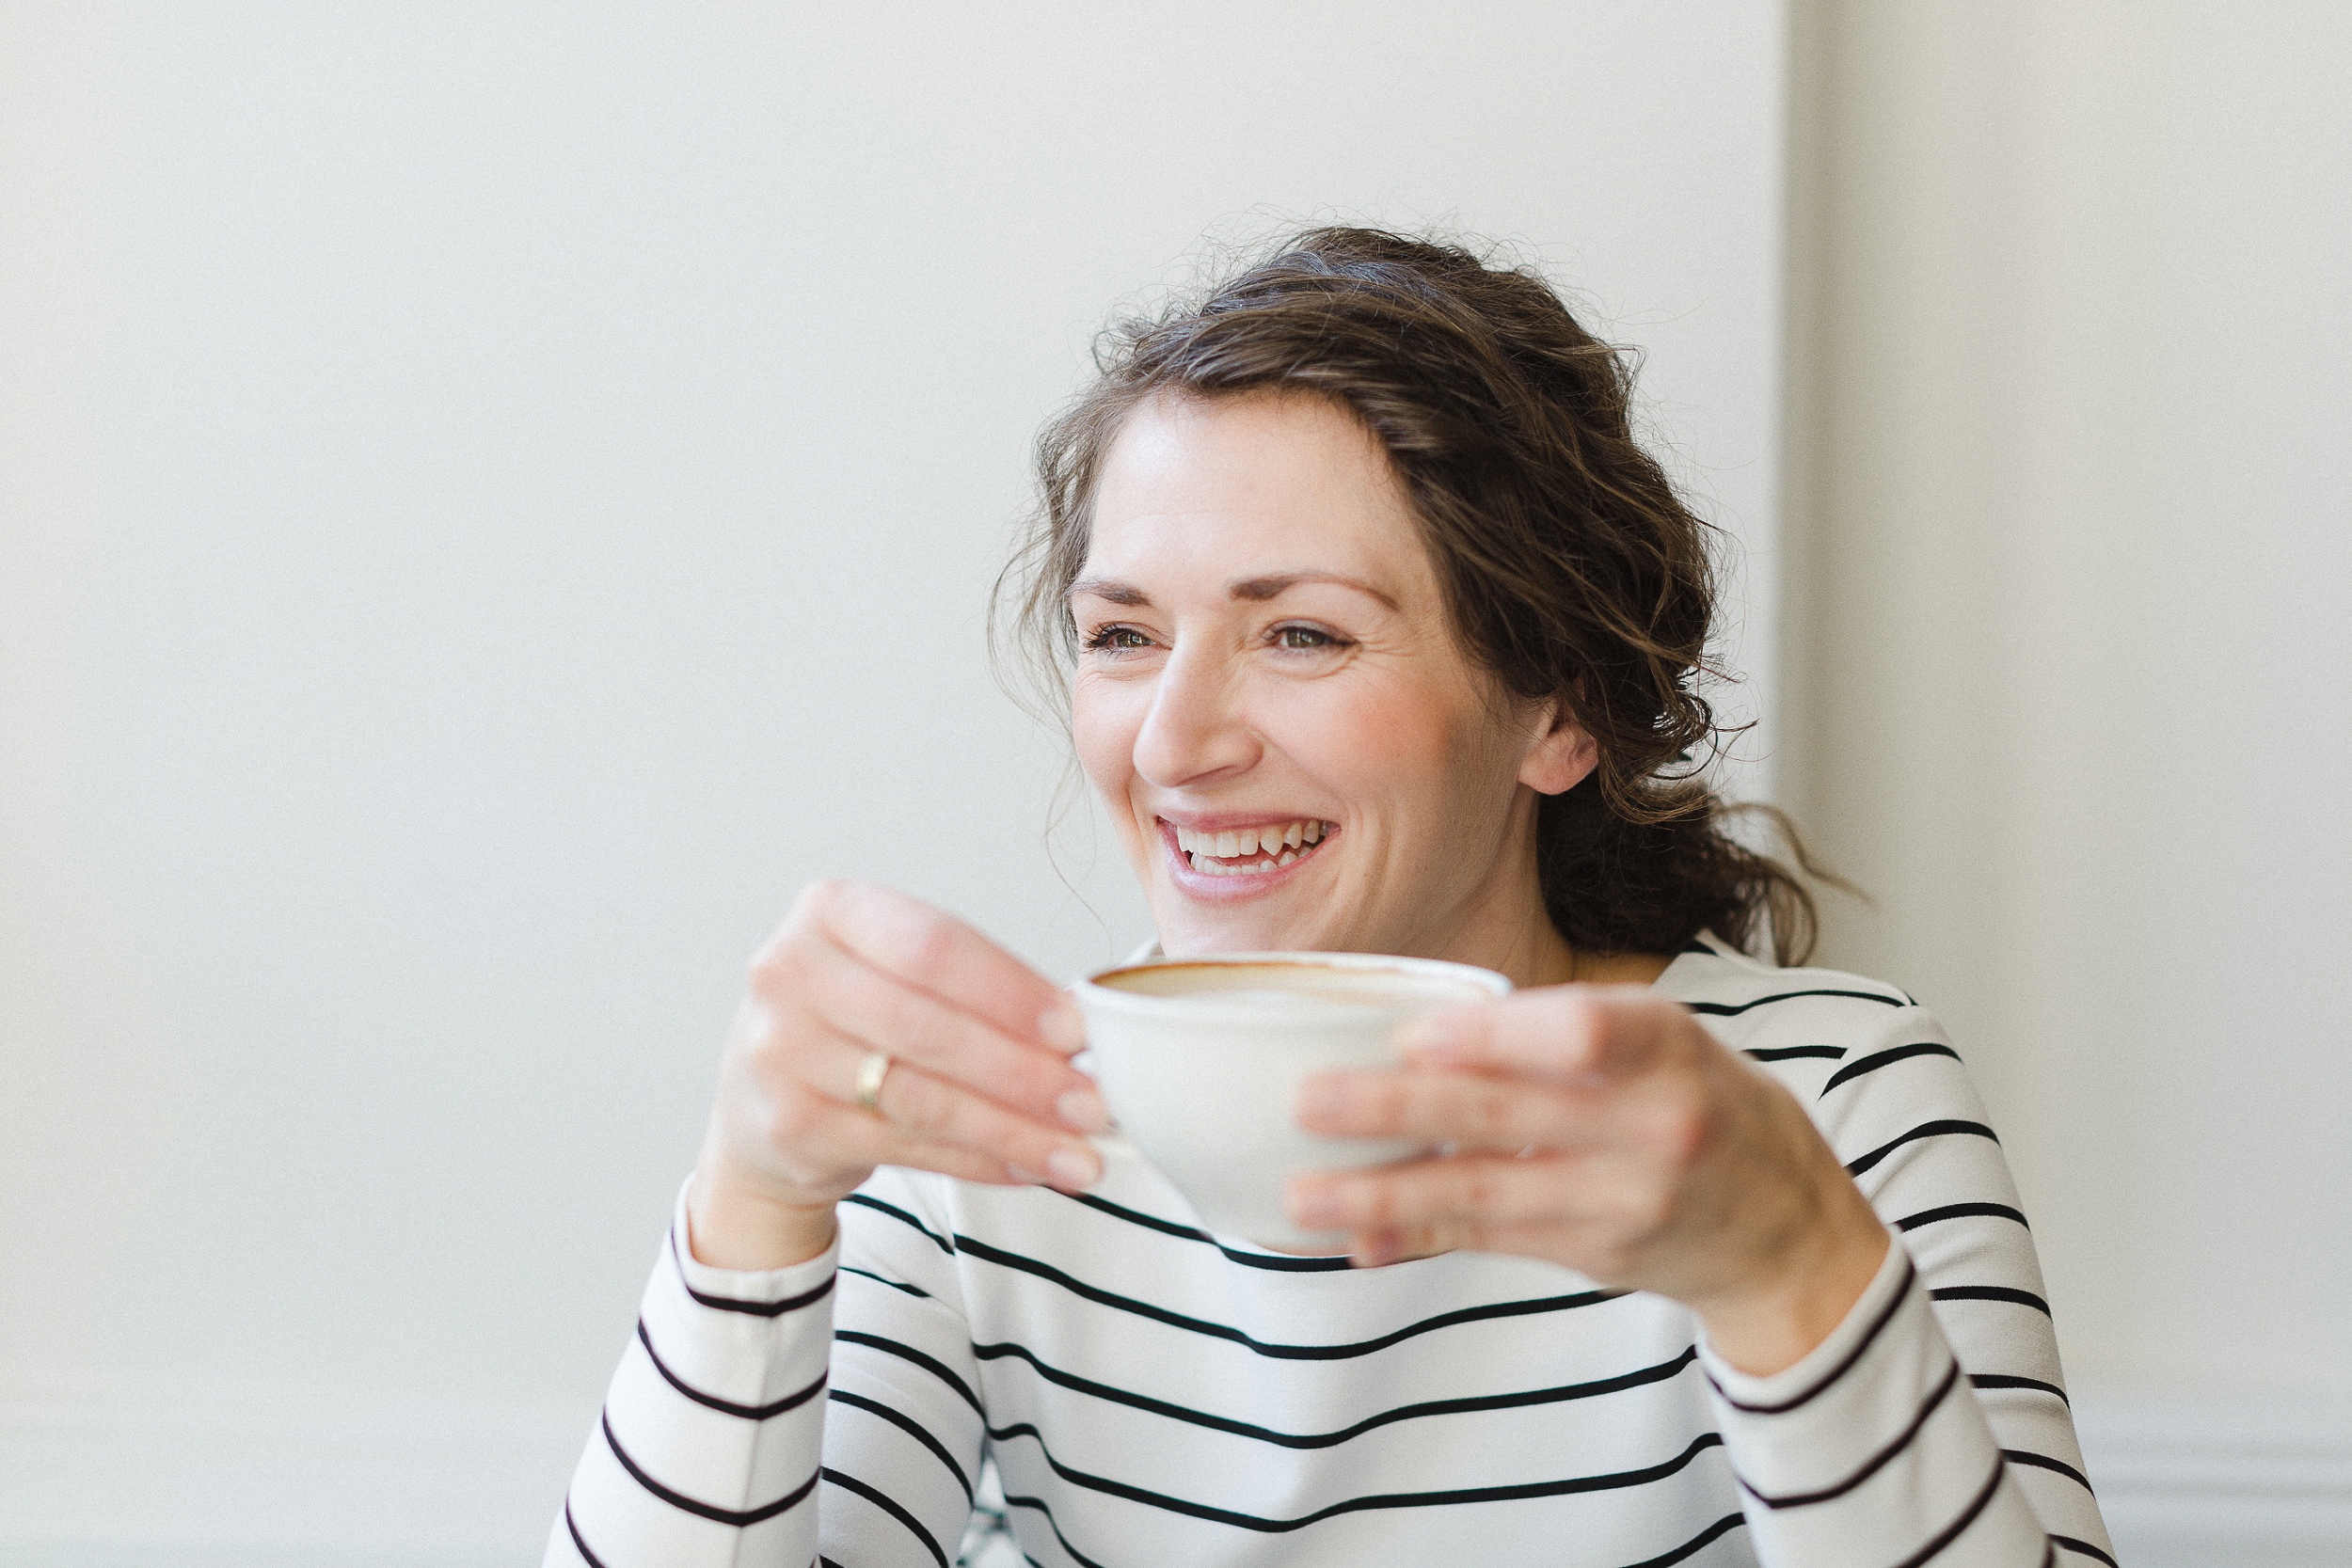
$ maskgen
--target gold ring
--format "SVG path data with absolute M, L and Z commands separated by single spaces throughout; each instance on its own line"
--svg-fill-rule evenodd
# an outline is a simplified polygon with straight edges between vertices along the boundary
M 856 1079 L 854 1096 L 856 1103 L 868 1112 L 880 1117 L 879 1096 L 885 1078 L 895 1060 L 888 1053 L 872 1050 L 861 1060 Z

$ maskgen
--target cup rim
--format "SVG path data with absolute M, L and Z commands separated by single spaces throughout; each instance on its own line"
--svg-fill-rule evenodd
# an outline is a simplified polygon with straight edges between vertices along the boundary
M 1219 1010 L 1216 992 L 1168 996 L 1139 992 L 1103 983 L 1118 976 L 1148 970 L 1182 967 L 1224 968 L 1276 964 L 1391 974 L 1453 981 L 1475 987 L 1491 999 L 1510 994 L 1513 983 L 1498 972 L 1466 963 L 1405 956 L 1330 951 L 1271 951 L 1156 958 L 1140 962 L 1120 964 L 1086 976 L 1071 988 L 1089 1005 L 1144 1014 L 1182 1013 L 1194 1018 L 1222 1010 L 1255 1014 L 1263 1005 L 1244 1002 Z M 1366 1007 L 1380 1007 L 1381 1004 L 1367 1001 Z

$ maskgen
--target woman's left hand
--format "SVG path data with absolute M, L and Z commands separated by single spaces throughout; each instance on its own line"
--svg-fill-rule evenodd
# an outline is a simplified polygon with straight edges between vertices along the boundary
M 1308 1228 L 1347 1230 L 1355 1261 L 1369 1266 L 1460 1248 L 1549 1259 L 1613 1288 L 1652 1291 L 1685 1303 L 1700 1316 L 1714 1352 L 1740 1370 L 1765 1375 L 1792 1364 L 1828 1336 L 1871 1280 L 1890 1243 L 1886 1230 L 1794 1097 L 1712 1037 L 1686 1009 L 1645 988 L 1564 985 L 1416 1020 L 1399 1035 L 1406 1069 L 1321 1074 L 1302 1087 L 1300 1123 L 1326 1134 L 1411 1138 L 1451 1147 L 1448 1155 L 1383 1167 L 1299 1177 L 1287 1193 L 1293 1219 Z

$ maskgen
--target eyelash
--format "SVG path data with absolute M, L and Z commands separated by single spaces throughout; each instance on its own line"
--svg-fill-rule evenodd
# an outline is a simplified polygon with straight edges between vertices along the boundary
M 1351 641 L 1324 628 L 1297 624 L 1287 624 L 1274 628 L 1267 634 L 1269 641 L 1282 651 L 1300 652 L 1344 648 L 1354 645 Z M 1149 635 L 1132 626 L 1114 624 L 1097 627 L 1083 640 L 1086 651 L 1118 653 L 1136 651 L 1137 646 L 1149 644 Z M 1302 646 L 1283 641 L 1294 634 L 1319 640 Z M 1140 644 L 1122 643 L 1118 640 L 1129 637 L 1140 639 Z

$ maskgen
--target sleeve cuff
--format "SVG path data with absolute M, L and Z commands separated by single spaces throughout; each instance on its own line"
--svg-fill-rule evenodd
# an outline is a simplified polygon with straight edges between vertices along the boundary
M 1740 1371 L 1716 1354 L 1701 1332 L 1697 1344 L 1702 1367 L 1724 1398 L 1737 1409 L 1772 1411 L 1802 1402 L 1815 1389 L 1836 1379 L 1851 1362 L 1860 1356 L 1883 1323 L 1900 1305 L 1915 1270 L 1900 1239 L 1889 1231 L 1885 1255 L 1870 1282 L 1827 1338 L 1794 1364 L 1779 1371 L 1762 1376 Z
M 724 1269 L 703 1263 L 693 1256 L 687 1199 L 691 1180 L 691 1175 L 675 1198 L 670 1248 L 676 1270 L 692 1296 L 708 1304 L 710 1298 L 769 1306 L 808 1296 L 831 1281 L 837 1270 L 841 1245 L 838 1228 L 831 1247 L 815 1258 L 773 1271 L 744 1271 Z

